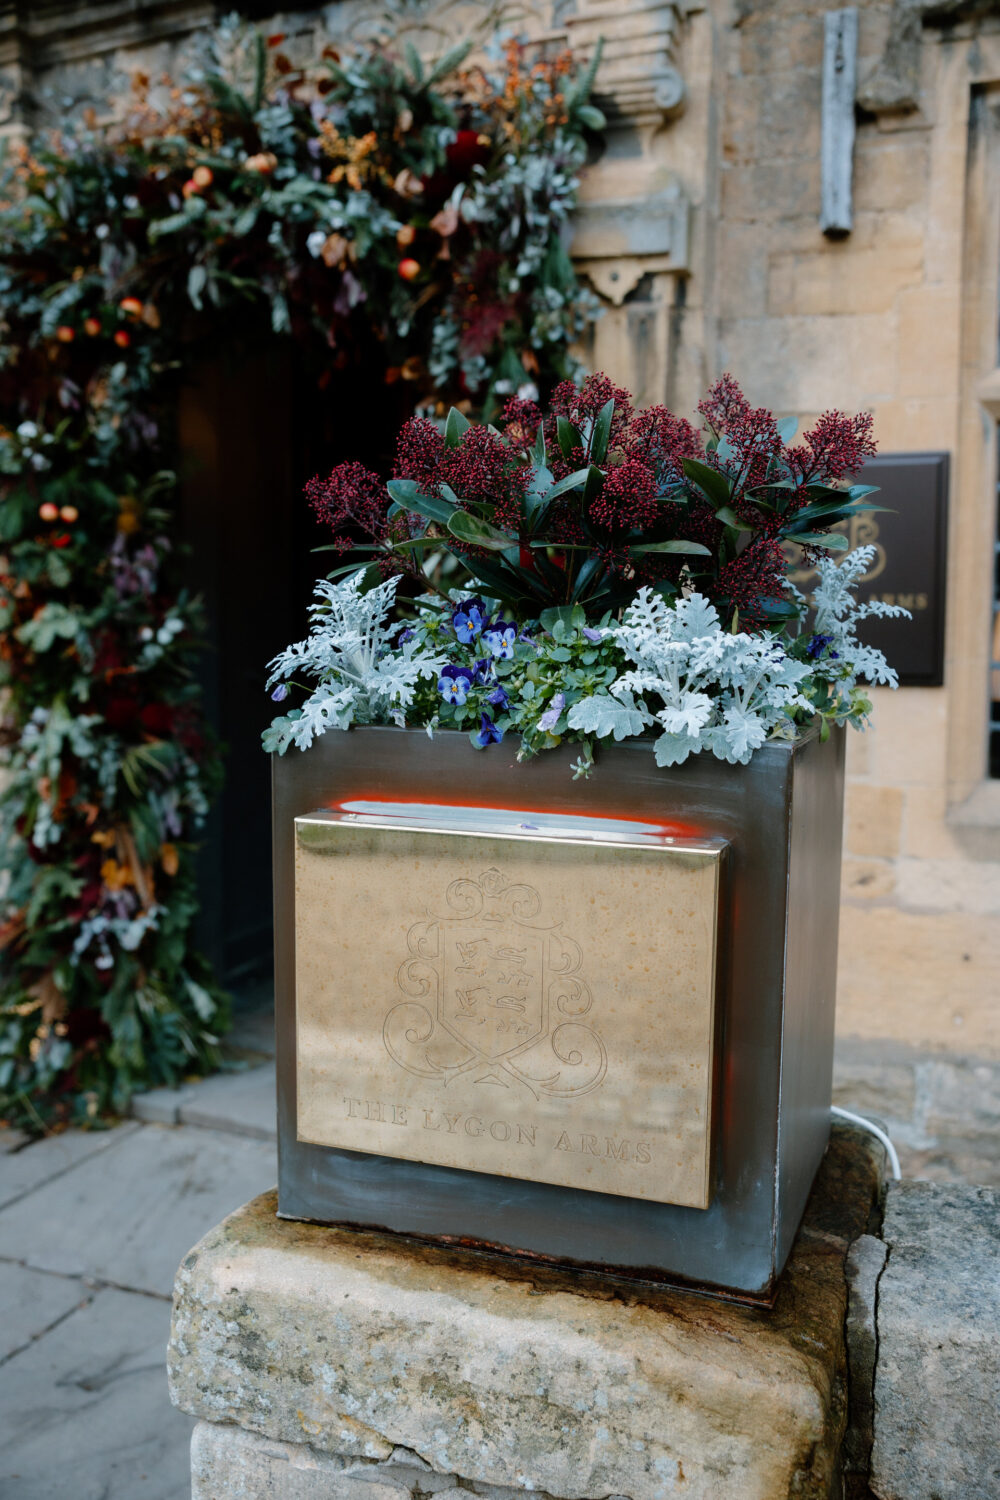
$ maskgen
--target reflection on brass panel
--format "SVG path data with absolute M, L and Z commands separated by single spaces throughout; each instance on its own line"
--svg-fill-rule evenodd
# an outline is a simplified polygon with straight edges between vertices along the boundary
M 596 818 L 562 819 L 484 809 L 463 816 L 456 809 L 396 806 L 396 814 L 326 812 L 296 819 L 297 1138 L 328 1146 L 698 1208 L 709 1205 L 717 939 L 723 840 L 675 840 L 653 826 Z

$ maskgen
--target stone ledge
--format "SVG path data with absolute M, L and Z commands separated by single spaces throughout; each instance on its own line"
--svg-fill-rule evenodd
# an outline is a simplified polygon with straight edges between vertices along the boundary
M 889 1184 L 883 1231 L 889 1254 L 878 1286 L 878 1346 L 874 1388 L 875 1414 L 871 1485 L 880 1500 L 995 1500 L 1000 1493 L 1000 1451 L 997 1444 L 997 1413 L 1000 1408 L 1000 1195 L 987 1189 L 904 1182 Z
M 680 1486 L 691 1500 L 825 1500 L 834 1477 L 845 1420 L 846 1244 L 865 1229 L 881 1181 L 882 1151 L 857 1131 L 837 1128 L 773 1311 L 765 1312 L 684 1293 L 576 1276 L 410 1243 L 398 1238 L 276 1220 L 274 1194 L 263 1195 L 226 1220 L 187 1256 L 178 1273 L 169 1363 L 172 1400 L 195 1417 L 342 1459 L 387 1461 L 400 1446 L 450 1481 L 586 1500 L 611 1494 L 657 1500 Z

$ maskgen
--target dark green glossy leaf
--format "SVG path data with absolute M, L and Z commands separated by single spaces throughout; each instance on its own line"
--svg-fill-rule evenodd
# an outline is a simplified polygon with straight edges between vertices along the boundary
M 453 510 L 447 524 L 452 535 L 462 542 L 489 550 L 502 552 L 511 548 L 512 538 L 480 518 L 461 510 Z
M 652 553 L 664 553 L 698 555 L 711 556 L 711 549 L 699 543 L 682 539 L 674 539 L 666 541 L 640 544 L 632 546 L 628 549 L 631 556 L 640 556 Z
M 694 458 L 683 458 L 682 467 L 685 474 L 708 498 L 715 507 L 727 505 L 731 497 L 731 488 L 727 479 L 716 470 Z
M 569 459 L 574 449 L 583 447 L 581 435 L 575 426 L 566 417 L 561 416 L 557 418 L 557 437 L 560 449 L 565 459 Z
M 453 406 L 449 412 L 445 427 L 444 442 L 446 448 L 453 449 L 458 447 L 462 437 L 471 425 L 468 419 Z
M 590 459 L 593 464 L 601 464 L 604 460 L 607 453 L 615 402 L 612 398 L 602 407 L 595 420 L 590 445 Z

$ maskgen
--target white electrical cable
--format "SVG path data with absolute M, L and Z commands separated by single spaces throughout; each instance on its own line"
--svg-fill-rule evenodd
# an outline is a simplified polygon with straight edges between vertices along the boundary
M 893 1179 L 897 1181 L 901 1179 L 901 1172 L 899 1158 L 895 1148 L 887 1133 L 871 1121 L 859 1115 L 845 1109 L 835 1106 L 831 1106 L 831 1114 L 851 1122 L 871 1132 L 884 1146 L 887 1152 Z

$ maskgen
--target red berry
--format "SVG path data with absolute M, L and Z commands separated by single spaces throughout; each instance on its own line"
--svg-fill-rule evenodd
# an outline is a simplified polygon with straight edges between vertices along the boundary
M 96 336 L 100 334 L 102 330 L 102 326 L 100 320 L 95 317 L 89 317 L 84 320 L 83 326 L 86 333 L 90 336 Z
M 129 333 L 125 330 L 117 330 L 114 335 L 114 342 L 123 349 L 129 347 L 131 340 Z
M 121 300 L 119 304 L 120 310 L 127 315 L 132 317 L 136 317 L 140 316 L 143 310 L 143 305 L 140 299 L 129 296 Z
M 79 511 L 77 507 L 73 505 L 68 504 L 61 507 L 59 511 L 59 515 L 62 520 L 69 524 L 75 523 L 79 517 Z
M 59 342 L 68 343 L 73 341 L 75 337 L 75 330 L 68 325 L 60 325 L 56 330 L 55 337 Z
M 403 280 L 412 281 L 419 275 L 421 268 L 419 262 L 415 259 L 411 257 L 406 257 L 399 262 L 398 267 L 398 273 Z
M 53 502 L 45 502 L 39 508 L 39 515 L 42 520 L 46 522 L 52 522 L 59 518 L 59 508 Z

